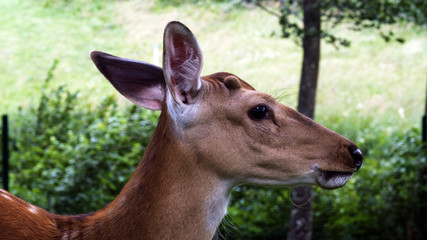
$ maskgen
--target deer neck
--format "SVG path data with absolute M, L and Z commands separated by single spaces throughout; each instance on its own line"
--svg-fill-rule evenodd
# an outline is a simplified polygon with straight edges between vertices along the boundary
M 105 231 L 117 233 L 112 239 L 212 239 L 217 227 L 226 213 L 226 209 L 232 186 L 208 170 L 197 166 L 200 160 L 193 152 L 181 145 L 179 139 L 175 138 L 172 130 L 168 128 L 163 128 L 164 120 L 161 116 L 158 128 L 153 135 L 152 140 L 134 174 L 117 198 L 110 204 L 90 217 L 88 223 L 98 225 L 93 228 L 113 228 L 117 231 Z

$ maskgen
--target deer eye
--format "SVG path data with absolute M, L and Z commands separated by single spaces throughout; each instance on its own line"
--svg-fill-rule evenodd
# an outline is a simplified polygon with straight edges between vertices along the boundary
M 265 119 L 268 115 L 268 107 L 265 105 L 257 105 L 257 106 L 251 109 L 248 114 L 252 119 L 256 120 L 260 120 Z

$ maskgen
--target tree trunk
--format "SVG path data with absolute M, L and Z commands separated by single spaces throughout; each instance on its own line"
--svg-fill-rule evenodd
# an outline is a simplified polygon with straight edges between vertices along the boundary
M 298 111 L 307 116 L 314 119 L 315 100 L 319 67 L 320 53 L 320 32 L 321 28 L 320 9 L 320 0 L 303 0 L 304 22 L 303 53 L 303 58 L 300 88 L 298 100 Z M 291 197 L 294 204 L 291 214 L 290 229 L 287 240 L 307 240 L 311 239 L 312 233 L 312 195 L 313 190 L 311 186 L 306 187 L 298 187 L 293 189 Z

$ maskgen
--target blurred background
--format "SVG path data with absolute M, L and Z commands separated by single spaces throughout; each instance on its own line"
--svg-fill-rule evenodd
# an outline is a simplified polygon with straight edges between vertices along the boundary
M 259 90 L 270 94 L 288 106 L 297 107 L 303 52 L 303 1 L 188 0 L 184 1 L 172 0 L 0 0 L 0 114 L 7 114 L 9 121 L 9 191 L 31 203 L 60 214 L 74 214 L 94 211 L 101 208 L 115 197 L 132 174 L 143 153 L 157 122 L 158 113 L 140 109 L 124 100 L 98 72 L 88 56 L 91 50 L 100 50 L 115 55 L 161 65 L 163 30 L 168 21 L 178 20 L 187 25 L 196 36 L 204 54 L 203 75 L 221 71 L 234 73 Z M 315 116 L 316 121 L 354 141 L 362 150 L 365 156 L 364 165 L 345 187 L 331 191 L 314 188 L 312 239 L 422 239 L 426 226 L 427 160 L 421 137 L 421 122 L 426 106 L 427 52 L 427 2 L 418 0 L 325 1 L 321 5 L 322 34 Z M 218 231 L 219 239 L 286 239 L 290 227 L 291 189 L 239 186 L 233 191 L 228 213 Z

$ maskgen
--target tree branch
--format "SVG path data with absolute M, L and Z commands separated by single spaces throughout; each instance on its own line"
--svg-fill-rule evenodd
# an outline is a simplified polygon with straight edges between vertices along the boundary
M 255 5 L 257 6 L 268 13 L 277 17 L 279 18 L 282 16 L 278 13 L 274 12 L 274 11 L 269 9 L 260 3 L 261 2 L 255 1 Z

